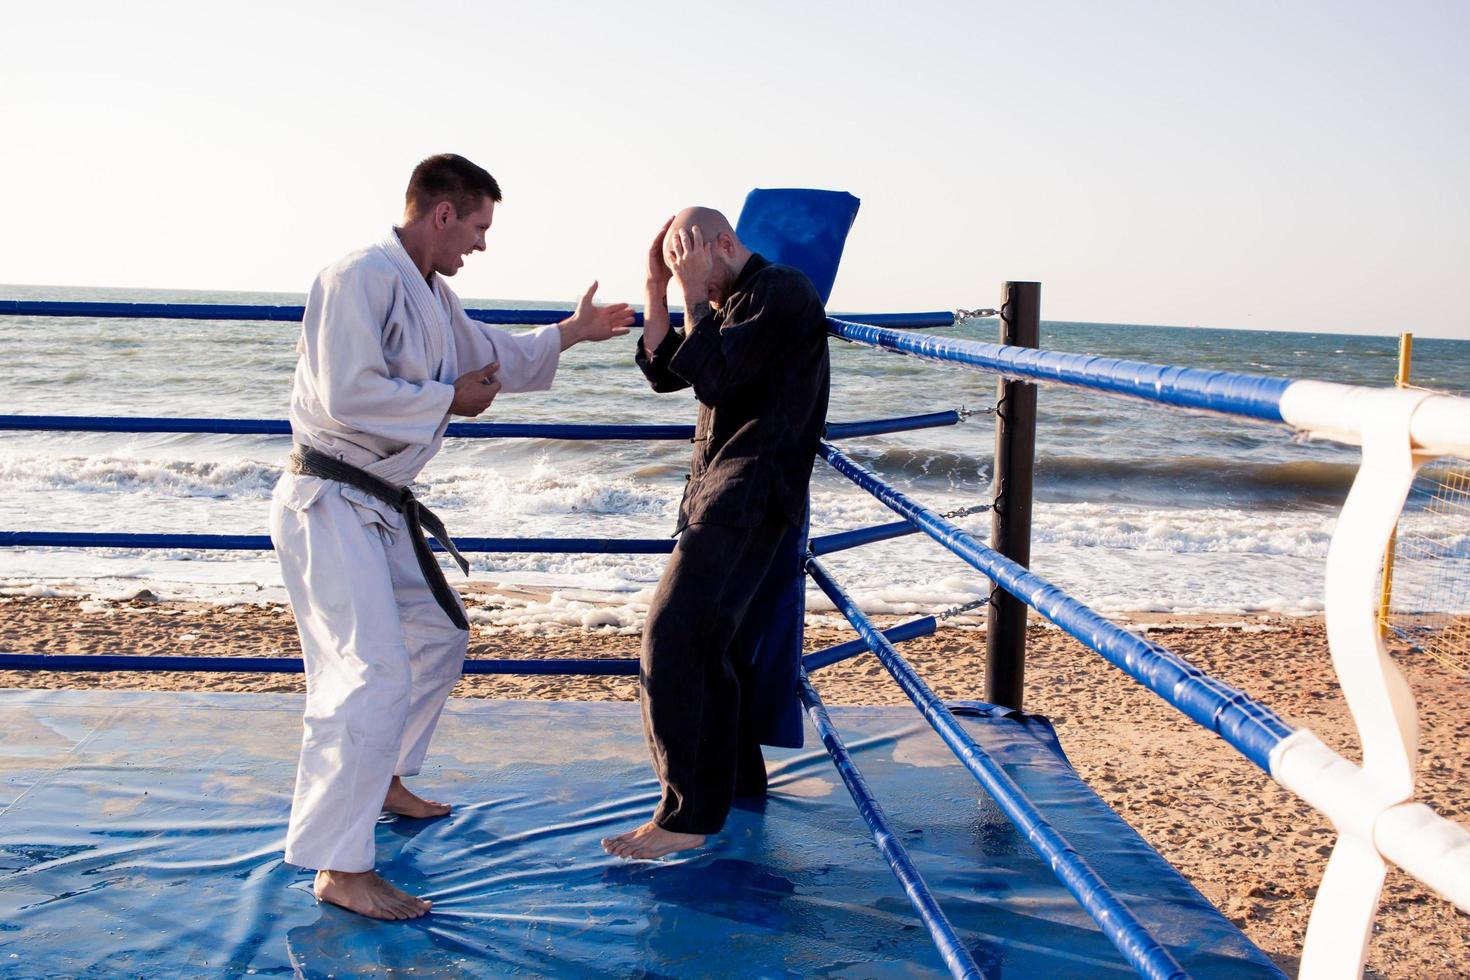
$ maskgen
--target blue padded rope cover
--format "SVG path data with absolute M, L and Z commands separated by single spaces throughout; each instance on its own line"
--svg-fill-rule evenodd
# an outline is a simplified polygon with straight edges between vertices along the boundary
M 852 658 L 868 651 L 866 643 L 860 639 L 849 641 L 803 656 L 802 667 L 806 673 Z M 920 618 L 896 625 L 883 631 L 883 635 L 891 642 L 896 643 L 933 634 L 937 630 L 938 622 L 933 616 Z
M 808 189 L 754 189 L 746 196 L 735 232 L 744 245 L 772 262 L 793 267 L 805 273 L 825 305 L 830 297 L 848 233 L 860 206 L 859 198 L 845 192 Z
M 269 535 L 96 532 L 0 531 L 0 547 L 66 547 L 243 551 L 267 551 L 273 548 Z M 546 538 L 456 537 L 455 542 L 460 551 L 488 553 L 593 554 L 667 554 L 673 552 L 673 538 L 638 539 L 620 538 Z M 905 521 L 842 532 L 811 539 L 810 544 L 816 554 L 825 554 L 914 532 L 913 526 Z M 436 540 L 429 544 L 437 552 L 443 550 Z
M 894 873 L 914 909 L 927 929 L 952 976 L 964 980 L 985 976 L 937 902 L 836 730 L 821 699 L 803 671 L 800 680 L 800 694 L 811 722 L 872 835 L 875 845 Z
M 0 670 L 26 670 L 84 672 L 163 672 L 167 671 L 265 673 L 304 673 L 302 658 L 164 656 L 91 654 L 34 654 L 0 653 Z M 472 658 L 465 661 L 462 673 L 469 675 L 565 675 L 636 676 L 640 662 L 635 658 L 588 658 L 508 659 Z
M 0 429 L 28 431 L 82 431 L 148 433 L 197 433 L 265 435 L 291 435 L 289 420 L 267 419 L 0 415 Z M 692 437 L 695 427 L 687 425 L 488 423 L 454 422 L 447 427 L 446 436 L 462 438 L 542 438 L 572 440 L 686 440 Z
M 37 316 L 91 318 L 122 318 L 294 322 L 303 319 L 304 306 L 251 305 L 0 300 L 0 316 Z M 843 320 L 889 327 L 913 329 L 954 325 L 954 314 L 949 311 L 926 311 L 909 313 L 843 313 Z M 573 314 L 574 310 L 528 310 L 475 308 L 464 310 L 470 319 L 489 324 L 534 326 L 557 323 Z M 673 311 L 670 315 L 672 326 L 683 325 L 683 312 Z M 642 314 L 636 313 L 634 326 L 642 327 Z
M 175 671 L 266 673 L 303 673 L 302 658 L 166 656 L 97 654 L 42 654 L 0 653 L 0 670 L 24 670 L 102 672 L 150 672 Z M 527 659 L 470 658 L 465 661 L 463 674 L 636 676 L 639 669 L 638 658 L 561 658 Z M 846 642 L 815 651 L 804 658 L 803 665 L 809 670 L 841 661 L 866 651 L 866 645 L 860 640 Z M 889 628 L 883 634 L 893 643 L 933 633 L 937 623 L 928 617 Z
M 823 442 L 819 451 L 831 466 L 986 576 L 1206 728 L 1213 731 L 1269 774 L 1269 751 L 1294 731 L 1274 711 L 1242 692 L 1210 676 L 1166 648 L 1124 630 L 1022 566 L 1002 556 L 954 524 L 911 500 L 847 457 L 829 443 Z
M 960 423 L 962 419 L 958 412 L 953 410 L 914 416 L 843 423 L 827 423 L 826 438 L 851 438 L 954 425 Z
M 0 315 L 105 318 L 300 322 L 304 315 L 304 307 L 291 305 L 155 303 L 72 301 L 30 301 L 0 300 Z M 573 310 L 487 309 L 465 309 L 466 315 L 479 322 L 506 325 L 544 325 L 558 323 L 571 315 Z
M 0 315 L 99 318 L 130 318 L 299 322 L 304 316 L 304 306 L 220 304 L 146 303 L 79 301 L 46 301 L 0 300 Z
M 890 313 L 842 314 L 841 319 L 846 321 L 890 328 L 913 329 L 949 327 L 955 325 L 955 314 L 951 311 L 929 311 L 912 313 Z
M 1281 422 L 1280 399 L 1293 380 L 1257 375 L 1172 366 L 939 337 L 928 337 L 829 318 L 829 333 L 843 340 L 945 363 L 961 364 L 1017 378 L 1062 383 L 1095 390 L 1137 397 L 1164 404 Z
M 102 432 L 291 435 L 289 421 L 281 419 L 171 418 L 151 417 L 0 415 L 0 430 L 35 431 L 95 431 Z M 445 435 L 460 438 L 542 438 L 568 440 L 689 440 L 695 435 L 693 425 L 636 424 L 572 424 L 451 422 Z M 952 425 L 962 420 L 956 411 L 948 411 L 915 416 L 827 424 L 826 438 L 842 439 Z
M 1179 980 L 1187 976 L 1176 960 L 1124 904 L 1086 861 L 1042 814 L 1005 770 L 984 750 L 834 580 L 816 558 L 808 558 L 806 569 L 857 631 L 893 678 L 947 745 L 1003 811 L 1133 967 L 1142 975 L 1159 980 Z
M 271 550 L 272 546 L 268 535 L 222 535 L 155 533 L 0 531 L 0 547 L 67 547 L 226 550 Z M 668 538 L 642 539 L 566 538 L 501 538 L 456 536 L 454 540 L 460 550 L 486 553 L 627 554 L 667 554 L 673 550 L 673 540 Z M 430 542 L 434 550 L 443 551 L 437 542 Z
M 910 522 L 900 521 L 834 533 L 810 540 L 809 544 L 811 552 L 818 556 L 907 535 L 917 531 Z

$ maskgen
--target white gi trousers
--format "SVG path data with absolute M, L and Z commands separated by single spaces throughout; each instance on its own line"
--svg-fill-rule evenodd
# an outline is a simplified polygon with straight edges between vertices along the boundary
M 307 689 L 303 740 L 285 849 L 286 862 L 306 868 L 361 872 L 375 867 L 375 827 L 392 777 L 418 774 L 447 697 L 461 675 L 469 635 L 455 626 L 433 597 L 415 557 L 407 529 L 390 527 L 368 498 L 354 504 L 358 492 L 340 484 L 286 474 L 272 502 L 271 532 L 296 621 L 305 663 Z

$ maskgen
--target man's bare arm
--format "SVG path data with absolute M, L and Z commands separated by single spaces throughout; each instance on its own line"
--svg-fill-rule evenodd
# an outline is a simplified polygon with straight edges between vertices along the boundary
M 664 239 L 673 220 L 672 215 L 663 225 L 649 249 L 646 288 L 646 298 L 642 344 L 646 356 L 651 357 L 668 334 L 670 327 L 667 293 L 672 274 L 664 256 Z

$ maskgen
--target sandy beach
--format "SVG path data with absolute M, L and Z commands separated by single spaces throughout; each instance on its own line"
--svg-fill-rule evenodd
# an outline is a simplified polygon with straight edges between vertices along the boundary
M 1310 907 L 1335 835 L 1328 823 L 1225 745 L 1061 632 L 1033 624 L 1029 638 L 1026 709 L 1053 720 L 1071 762 L 1095 790 L 1289 973 L 1294 973 Z M 160 602 L 145 594 L 121 601 L 60 597 L 0 596 L 0 649 L 17 652 L 300 656 L 289 610 L 280 606 Z M 1135 617 L 1133 624 L 1204 669 L 1262 699 L 1294 724 L 1308 726 L 1342 754 L 1358 762 L 1351 720 L 1332 673 L 1321 620 L 1316 618 L 1216 616 Z M 1369 976 L 1445 977 L 1470 973 L 1470 919 L 1395 870 L 1390 872 L 1369 957 Z M 1418 797 L 1446 816 L 1465 822 L 1470 814 L 1470 767 L 1463 750 L 1470 741 L 1470 721 L 1463 710 L 1466 680 L 1437 662 L 1401 649 L 1397 656 L 1418 698 L 1422 735 Z M 304 691 L 301 675 L 156 673 L 0 672 L 0 686 L 280 692 Z M 607 629 L 498 627 L 475 625 L 470 657 L 636 657 L 639 637 Z M 982 692 L 984 633 L 977 625 L 958 625 L 902 646 L 906 655 L 941 697 L 977 698 Z M 634 701 L 635 680 L 627 677 L 472 676 L 460 681 L 457 697 Z M 830 704 L 899 704 L 906 700 L 873 657 L 864 655 L 813 675 Z M 807 632 L 810 650 L 846 640 L 854 634 L 829 616 L 813 615 Z M 500 600 L 479 595 L 481 605 Z

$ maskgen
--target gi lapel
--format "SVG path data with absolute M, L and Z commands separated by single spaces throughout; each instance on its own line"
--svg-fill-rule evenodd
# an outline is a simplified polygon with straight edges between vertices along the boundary
M 447 370 L 452 373 L 454 366 L 448 363 L 447 348 L 450 327 L 447 311 L 402 245 L 395 230 L 391 227 L 381 245 L 394 264 L 404 284 L 408 306 L 421 326 L 424 340 L 427 366 L 435 380 L 443 380 Z

